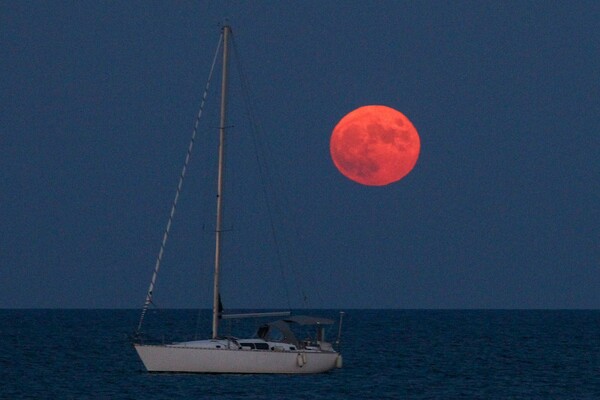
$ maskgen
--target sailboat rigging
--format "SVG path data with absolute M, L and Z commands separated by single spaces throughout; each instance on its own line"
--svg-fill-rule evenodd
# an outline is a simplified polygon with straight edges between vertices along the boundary
M 222 309 L 220 291 L 222 228 L 223 191 L 225 150 L 224 146 L 227 122 L 229 44 L 231 33 L 230 25 L 223 26 L 218 48 L 222 50 L 222 68 L 219 133 L 216 216 L 212 319 L 212 338 L 166 344 L 150 344 L 137 339 L 134 346 L 146 369 L 151 372 L 220 373 L 268 373 L 301 374 L 325 372 L 342 365 L 341 354 L 335 350 L 332 344 L 325 339 L 325 327 L 334 323 L 331 319 L 305 316 L 293 316 L 288 312 L 257 313 L 247 314 L 224 314 Z M 244 339 L 228 336 L 224 337 L 219 334 L 219 323 L 221 319 L 248 317 L 285 317 L 260 326 L 254 338 Z M 188 152 L 171 212 L 138 326 L 140 332 L 146 311 L 151 303 L 156 279 L 165 244 L 192 146 L 193 139 Z M 304 340 L 299 340 L 294 330 L 298 327 L 313 327 L 315 337 Z M 339 344 L 341 329 L 341 318 L 336 344 Z M 217 56 L 215 53 L 210 75 L 214 69 Z M 200 117 L 206 95 L 206 90 L 198 117 Z

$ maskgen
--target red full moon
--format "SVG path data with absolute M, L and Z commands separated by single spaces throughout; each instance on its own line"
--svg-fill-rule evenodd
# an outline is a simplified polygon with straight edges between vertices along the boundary
M 370 105 L 361 107 L 349 113 L 340 120 L 333 130 L 330 142 L 330 151 L 333 162 L 339 171 L 348 178 L 363 185 L 376 186 L 383 186 L 398 181 L 404 177 L 412 170 L 416 163 L 420 152 L 420 138 L 415 128 L 408 118 L 400 112 L 390 107 L 379 105 Z

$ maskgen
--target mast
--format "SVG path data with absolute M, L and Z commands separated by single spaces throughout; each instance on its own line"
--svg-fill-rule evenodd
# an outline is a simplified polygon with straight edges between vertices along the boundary
M 220 113 L 219 136 L 217 194 L 216 225 L 215 244 L 214 282 L 213 289 L 213 305 L 212 338 L 218 338 L 218 326 L 220 314 L 219 304 L 220 304 L 219 284 L 220 266 L 221 241 L 222 221 L 222 201 L 224 154 L 226 119 L 227 93 L 228 63 L 228 50 L 229 34 L 232 32 L 230 26 L 226 25 L 223 28 L 223 50 L 222 73 Z

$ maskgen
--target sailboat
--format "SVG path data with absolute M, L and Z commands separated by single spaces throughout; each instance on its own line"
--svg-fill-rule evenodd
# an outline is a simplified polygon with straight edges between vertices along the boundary
M 147 371 L 152 372 L 191 373 L 280 374 L 301 374 L 322 373 L 342 366 L 342 356 L 325 337 L 325 328 L 335 323 L 332 319 L 299 315 L 294 317 L 290 312 L 253 313 L 249 314 L 225 314 L 222 309 L 219 287 L 221 249 L 224 148 L 226 121 L 228 66 L 228 57 L 231 29 L 230 25 L 224 25 L 222 31 L 217 52 L 222 48 L 222 71 L 218 158 L 215 251 L 212 318 L 212 336 L 206 339 L 180 342 L 152 344 L 138 337 L 134 343 L 135 349 Z M 254 337 L 244 339 L 231 336 L 221 336 L 219 332 L 219 323 L 222 319 L 233 318 L 254 318 L 257 317 L 283 317 L 277 320 L 260 325 Z M 146 311 L 151 303 L 155 283 L 168 231 L 189 157 L 187 157 L 161 248 L 148 291 L 138 327 L 140 333 Z M 299 339 L 295 331 L 297 327 L 310 328 L 313 334 L 307 339 Z M 337 343 L 339 345 L 343 312 L 340 315 Z

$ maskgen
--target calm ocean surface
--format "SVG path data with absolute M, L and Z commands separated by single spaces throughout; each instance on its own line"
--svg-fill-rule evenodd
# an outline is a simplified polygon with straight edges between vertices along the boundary
M 0 399 L 341 399 L 398 399 L 600 399 L 600 311 L 478 311 L 346 310 L 342 349 L 345 368 L 320 375 L 296 376 L 147 374 L 129 342 L 139 317 L 139 310 L 0 310 Z M 210 312 L 203 310 L 197 322 L 198 312 L 189 310 L 166 310 L 150 315 L 148 325 L 161 325 L 153 334 L 163 331 L 193 333 L 196 326 L 209 327 Z M 316 314 L 337 318 L 337 311 L 300 312 Z M 333 341 L 336 331 L 328 334 Z

